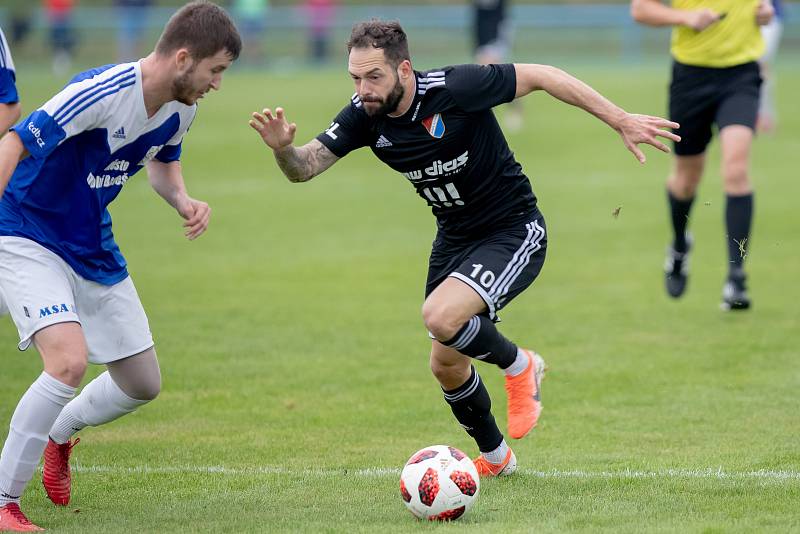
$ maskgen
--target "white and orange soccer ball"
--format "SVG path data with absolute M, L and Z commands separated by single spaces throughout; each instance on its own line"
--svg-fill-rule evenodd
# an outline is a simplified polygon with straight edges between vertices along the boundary
M 411 513 L 421 519 L 446 521 L 459 518 L 474 504 L 479 492 L 479 477 L 476 467 L 468 456 L 456 448 L 443 445 L 435 445 L 424 448 L 412 455 L 402 470 L 400 480 L 400 490 L 403 501 Z

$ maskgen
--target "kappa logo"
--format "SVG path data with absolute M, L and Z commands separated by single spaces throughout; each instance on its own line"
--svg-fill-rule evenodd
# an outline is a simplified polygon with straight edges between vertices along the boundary
M 124 127 L 121 127 L 115 131 L 112 135 L 113 138 L 120 139 L 125 139 L 126 137 L 125 131 Z
M 375 145 L 376 148 L 383 148 L 392 146 L 392 142 L 385 137 L 384 135 L 380 135 L 380 136 Z
M 437 139 L 442 138 L 445 132 L 445 125 L 439 112 L 434 115 L 426 118 L 421 121 L 423 125 L 431 136 Z

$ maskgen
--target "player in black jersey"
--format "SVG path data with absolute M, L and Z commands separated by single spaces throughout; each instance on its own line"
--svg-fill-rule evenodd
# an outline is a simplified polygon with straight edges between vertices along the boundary
M 620 134 L 626 147 L 643 163 L 646 158 L 637 145 L 644 142 L 668 153 L 669 149 L 656 136 L 679 140 L 677 136 L 661 128 L 676 128 L 677 124 L 660 118 L 626 113 L 583 83 L 554 67 L 539 65 L 462 65 L 421 72 L 412 69 L 405 34 L 398 23 L 373 20 L 355 25 L 349 43 L 349 71 L 357 92 L 325 131 L 303 147 L 293 147 L 296 125 L 288 123 L 281 108 L 254 113 L 250 124 L 273 151 L 279 166 L 291 182 L 304 182 L 321 173 L 351 151 L 368 145 L 379 159 L 403 175 L 431 207 L 439 227 L 430 258 L 423 317 L 432 338 L 431 367 L 457 420 L 475 440 L 482 455 L 475 462 L 482 476 L 509 475 L 516 469 L 516 459 L 493 419 L 489 395 L 469 358 L 495 364 L 506 372 L 509 436 L 520 439 L 536 425 L 540 412 L 539 389 L 545 363 L 537 353 L 521 349 L 500 334 L 494 324 L 497 312 L 532 283 L 543 265 L 547 241 L 545 224 L 528 180 L 510 150 L 490 108 L 542 89 L 560 100 L 581 107 L 607 123 Z

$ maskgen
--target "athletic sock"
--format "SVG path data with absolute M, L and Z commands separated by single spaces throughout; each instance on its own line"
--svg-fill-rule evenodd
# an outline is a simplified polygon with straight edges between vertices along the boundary
M 86 385 L 78 396 L 66 405 L 50 430 L 50 436 L 54 442 L 61 444 L 66 443 L 72 435 L 87 426 L 98 426 L 116 419 L 135 410 L 150 401 L 134 399 L 125 394 L 113 380 L 107 370 Z
M 688 218 L 692 205 L 694 201 L 694 197 L 684 200 L 679 199 L 674 196 L 672 192 L 668 190 L 667 192 L 672 224 L 674 233 L 674 238 L 673 247 L 676 252 L 683 253 L 687 251 L 688 245 L 686 241 L 686 230 L 688 223 Z
M 517 376 L 523 373 L 527 369 L 530 364 L 530 359 L 522 350 L 518 348 L 516 357 L 513 363 L 508 367 L 504 369 L 504 373 L 508 376 Z
M 482 452 L 481 455 L 489 462 L 493 464 L 498 465 L 502 463 L 506 456 L 508 452 L 509 448 L 505 440 L 503 439 L 499 446 L 494 449 L 494 450 L 486 452 Z
M 741 272 L 749 245 L 749 238 L 753 213 L 753 193 L 740 196 L 726 195 L 726 212 L 725 216 L 728 235 L 727 239 L 729 259 L 729 270 L 733 272 Z
M 500 333 L 493 322 L 485 316 L 475 315 L 466 323 L 451 340 L 441 343 L 473 358 L 497 365 L 503 370 L 513 364 L 517 356 L 517 347 Z
M 503 442 L 503 437 L 491 412 L 491 399 L 480 377 L 472 366 L 470 378 L 459 387 L 449 391 L 444 391 L 444 397 L 459 423 L 476 442 L 481 452 L 492 452 Z
M 17 406 L 11 419 L 9 432 L 0 457 L 0 507 L 12 501 L 17 503 L 27 484 L 32 478 L 47 443 L 49 431 L 62 409 L 75 394 L 76 389 L 43 372 L 24 394 Z

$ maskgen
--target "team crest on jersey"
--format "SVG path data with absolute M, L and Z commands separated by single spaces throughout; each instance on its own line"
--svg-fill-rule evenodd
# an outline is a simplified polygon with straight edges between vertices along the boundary
M 423 125 L 431 136 L 438 139 L 442 138 L 445 132 L 445 125 L 441 116 L 441 114 L 437 113 L 435 115 L 426 118 L 421 121 Z

